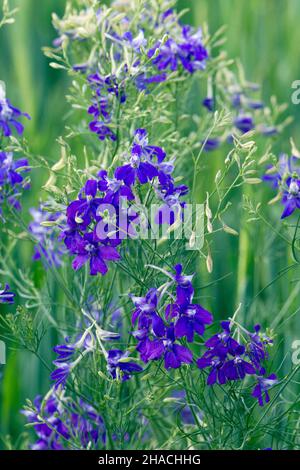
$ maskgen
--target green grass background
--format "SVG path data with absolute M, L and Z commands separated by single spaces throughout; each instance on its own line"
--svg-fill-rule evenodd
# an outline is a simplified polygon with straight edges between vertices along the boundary
M 288 136 L 292 136 L 299 145 L 298 124 L 300 117 L 300 106 L 291 105 L 291 83 L 300 77 L 299 47 L 300 43 L 300 0 L 178 0 L 179 9 L 188 7 L 192 10 L 185 17 L 185 21 L 197 25 L 206 20 L 212 33 L 223 24 L 227 25 L 227 39 L 226 48 L 230 57 L 241 59 L 250 80 L 262 83 L 264 98 L 276 93 L 280 101 L 289 103 L 289 111 L 295 120 L 278 144 L 278 150 L 289 150 Z M 26 135 L 33 153 L 43 155 L 50 159 L 57 159 L 59 149 L 54 140 L 64 133 L 65 117 L 69 108 L 64 99 L 69 81 L 63 72 L 49 68 L 47 59 L 43 56 L 41 48 L 50 44 L 55 35 L 51 25 L 51 12 L 63 13 L 65 0 L 15 0 L 10 3 L 20 8 L 14 25 L 5 27 L 0 34 L 0 79 L 6 82 L 8 95 L 14 104 L 32 115 L 32 121 L 26 125 Z M 275 277 L 277 272 L 289 262 L 288 256 L 284 250 L 274 253 L 268 244 L 266 232 L 253 234 L 250 230 L 240 240 L 231 239 L 220 249 L 219 258 L 215 259 L 215 278 L 229 270 L 235 272 L 235 280 L 224 281 L 218 288 L 215 301 L 219 311 L 230 314 L 240 293 L 246 297 L 246 303 L 256 291 Z M 21 353 L 10 353 L 5 367 L 1 366 L 2 377 L 0 387 L 0 435 L 12 434 L 14 442 L 22 431 L 23 420 L 18 413 L 27 396 L 32 398 L 39 392 L 45 392 L 48 386 L 47 373 L 34 359 Z M 281 308 L 289 297 L 291 286 L 288 281 L 270 288 L 267 295 L 253 308 L 266 318 L 276 307 Z M 35 172 L 32 189 L 26 196 L 25 208 L 36 205 L 39 199 L 41 182 L 46 176 Z M 299 320 L 288 324 L 285 333 L 283 349 L 287 352 L 291 344 L 289 338 L 295 336 L 295 328 L 299 326 Z M 18 263 L 23 267 L 30 262 L 30 251 L 18 252 Z M 249 236 L 259 237 L 263 241 L 261 246 L 249 243 Z M 297 303 L 293 302 L 287 306 L 288 313 L 297 307 Z M 237 288 L 231 289 L 234 281 Z M 292 288 L 300 286 L 297 282 Z

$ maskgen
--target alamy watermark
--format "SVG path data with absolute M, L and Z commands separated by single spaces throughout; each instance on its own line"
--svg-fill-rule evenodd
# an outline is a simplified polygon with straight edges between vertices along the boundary
M 162 205 L 152 204 L 148 208 L 142 204 L 129 204 L 127 198 L 120 198 L 120 202 L 117 208 L 111 204 L 100 204 L 97 210 L 97 215 L 99 219 L 96 228 L 96 233 L 99 240 L 112 239 L 128 239 L 163 240 L 165 239 L 186 240 L 186 250 L 201 250 L 204 244 L 204 204 L 187 204 L 175 203 L 169 205 L 166 203 Z
M 291 100 L 294 105 L 299 105 L 300 103 L 300 80 L 295 80 L 292 84 L 291 86 L 295 91 L 292 93 Z
M 297 366 L 298 365 L 300 365 L 300 340 L 294 340 L 292 344 L 292 348 L 294 351 L 292 354 L 292 363 Z
M 2 341 L 0 341 L 0 365 L 2 365 L 6 364 L 6 346 L 4 342 Z

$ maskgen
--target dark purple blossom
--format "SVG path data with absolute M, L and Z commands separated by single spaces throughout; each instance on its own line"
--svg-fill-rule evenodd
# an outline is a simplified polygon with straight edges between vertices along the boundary
M 247 354 L 258 371 L 267 359 L 268 359 L 269 355 L 266 347 L 273 344 L 273 340 L 266 335 L 260 333 L 261 327 L 258 323 L 254 328 L 254 333 L 249 333 L 248 336 L 249 342 L 247 346 Z
M 171 37 L 163 44 L 158 44 L 148 52 L 149 59 L 153 57 L 153 63 L 159 71 L 164 71 L 168 69 L 172 71 L 177 71 L 180 65 L 191 74 L 198 70 L 202 70 L 205 68 L 208 57 L 208 53 L 203 44 L 202 32 L 201 29 L 195 32 L 188 26 L 184 26 L 180 28 L 182 33 L 175 38 Z M 156 54 L 157 49 L 159 51 L 157 55 Z
M 281 217 L 283 219 L 292 215 L 295 210 L 300 208 L 300 171 L 299 158 L 293 156 L 289 157 L 283 153 L 279 158 L 277 166 L 270 165 L 267 169 L 266 173 L 263 175 L 262 180 L 270 183 L 274 188 L 279 190 L 281 197 L 282 203 L 284 206 L 284 210 Z
M 159 176 L 161 172 L 168 171 L 168 167 L 164 167 L 164 161 L 166 154 L 163 149 L 157 146 L 148 145 L 148 135 L 146 129 L 137 129 L 134 135 L 134 140 L 131 151 L 131 155 L 128 163 L 120 167 L 115 170 L 115 178 L 124 182 L 127 186 L 131 186 L 138 180 L 141 184 L 145 184 L 153 180 L 154 178 Z
M 175 274 L 173 278 L 176 283 L 176 298 L 178 303 L 181 304 L 189 303 L 189 302 L 192 297 L 194 293 L 194 289 L 192 283 L 193 278 L 195 274 L 189 275 L 183 275 L 183 269 L 182 264 L 178 264 L 174 266 Z
M 181 338 L 186 337 L 188 342 L 194 342 L 194 333 L 196 333 L 202 337 L 205 331 L 205 326 L 211 324 L 213 320 L 211 313 L 209 312 L 200 305 L 194 304 L 173 304 L 171 307 L 172 312 L 172 316 L 176 315 L 177 320 L 175 323 L 175 338 Z
M 118 349 L 114 349 L 109 351 L 108 350 L 107 363 L 107 368 L 113 379 L 120 379 L 123 381 L 129 380 L 133 372 L 140 372 L 144 369 L 141 366 L 130 360 L 129 356 L 129 352 L 125 352 Z
M 30 120 L 30 116 L 26 113 L 21 112 L 18 108 L 13 107 L 8 99 L 6 98 L 5 89 L 1 81 L 0 83 L 0 136 L 1 132 L 5 137 L 9 137 L 13 134 L 13 129 L 16 130 L 18 135 L 23 135 L 24 127 L 19 120 L 21 117 L 25 117 Z
M 192 352 L 188 348 L 177 343 L 174 333 L 174 326 L 172 325 L 166 329 L 166 334 L 163 338 L 151 339 L 148 336 L 140 340 L 137 346 L 137 350 L 140 354 L 142 360 L 146 363 L 153 360 L 158 360 L 163 358 L 165 367 L 167 370 L 172 368 L 175 369 L 179 368 L 183 363 L 190 364 L 193 359 Z
M 104 275 L 108 272 L 107 261 L 119 261 L 120 256 L 115 247 L 107 244 L 100 243 L 94 233 L 87 233 L 82 237 L 78 237 L 72 248 L 72 252 L 77 255 L 72 264 L 75 272 L 88 262 L 90 266 L 90 274 L 94 276 L 99 273 Z
M 219 138 L 209 138 L 201 142 L 205 151 L 207 152 L 216 150 L 220 146 L 221 142 Z
M 57 389 L 61 387 L 65 387 L 68 378 L 71 371 L 71 364 L 69 364 L 64 362 L 59 365 L 59 367 L 54 370 L 50 375 L 50 379 L 54 381 L 55 383 L 54 387 Z
M 213 112 L 215 107 L 215 102 L 214 98 L 210 97 L 206 97 L 202 102 L 203 106 L 209 110 L 211 112 Z
M 255 386 L 252 392 L 252 396 L 256 398 L 258 400 L 259 406 L 264 406 L 264 402 L 267 403 L 270 401 L 268 390 L 278 383 L 277 376 L 273 373 L 268 376 L 268 377 L 261 376 L 257 376 L 258 382 Z
M 252 116 L 248 115 L 241 115 L 236 118 L 234 122 L 235 127 L 243 133 L 246 133 L 250 131 L 255 128 L 255 124 L 254 124 Z
M 207 380 L 207 385 L 212 385 L 217 382 L 222 385 L 229 381 L 235 381 L 244 379 L 246 375 L 255 375 L 256 372 L 254 366 L 246 360 L 245 351 L 245 347 L 237 342 L 231 335 L 230 324 L 229 320 L 221 323 L 223 330 L 223 332 L 214 336 L 204 343 L 208 349 L 197 362 L 198 368 L 203 369 L 209 368 L 209 374 Z
M 285 207 L 283 212 L 281 216 L 281 220 L 293 214 L 296 209 L 300 209 L 300 179 L 292 178 L 288 178 L 286 181 L 286 185 L 283 191 L 282 202 Z

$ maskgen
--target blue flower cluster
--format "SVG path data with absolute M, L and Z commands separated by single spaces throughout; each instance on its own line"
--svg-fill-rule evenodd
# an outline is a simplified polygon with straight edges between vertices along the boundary
M 172 38 L 172 31 L 170 36 L 163 44 L 161 41 L 156 43 L 154 47 L 149 50 L 148 55 L 149 58 L 153 58 L 152 63 L 156 66 L 159 71 L 164 71 L 169 70 L 173 72 L 179 70 L 180 66 L 185 70 L 191 74 L 199 70 L 205 69 L 208 53 L 207 49 L 204 47 L 203 42 L 202 30 L 194 31 L 189 25 L 181 26 L 177 24 L 175 36 Z M 167 18 L 173 11 L 169 10 L 169 15 L 164 17 Z
M 93 14 L 92 9 L 84 9 L 78 17 L 78 28 L 69 29 L 68 22 L 64 25 L 64 21 L 55 17 L 54 24 L 60 35 L 53 45 L 60 49 L 64 40 L 71 41 L 85 40 L 95 36 L 104 27 L 106 31 L 106 40 L 111 48 L 111 56 L 116 65 L 114 74 L 107 75 L 107 69 L 105 65 L 107 58 L 106 53 L 96 59 L 94 53 L 90 53 L 90 58 L 86 63 L 73 65 L 74 70 L 86 75 L 87 82 L 92 91 L 92 102 L 87 111 L 94 119 L 89 125 L 90 130 L 97 135 L 100 140 L 108 139 L 113 141 L 117 140 L 116 128 L 117 124 L 113 122 L 119 112 L 119 107 L 126 102 L 125 87 L 133 83 L 138 90 L 144 90 L 148 92 L 149 88 L 167 80 L 168 74 L 176 71 L 181 74 L 185 72 L 192 74 L 197 71 L 205 69 L 209 55 L 204 43 L 201 29 L 195 30 L 190 26 L 180 24 L 176 13 L 173 9 L 169 9 L 161 14 L 155 20 L 145 9 L 137 25 L 134 11 L 127 9 L 125 18 L 118 19 L 118 27 L 108 22 L 103 8 Z M 114 10 L 109 14 L 112 21 L 118 14 L 118 5 L 114 5 Z M 146 38 L 148 27 L 152 26 L 154 37 Z M 84 20 L 90 23 L 90 27 L 85 30 L 82 26 Z M 75 27 L 76 18 L 72 18 Z
M 41 396 L 37 396 L 34 401 L 34 408 L 22 410 L 22 414 L 27 418 L 28 423 L 32 423 L 38 438 L 36 442 L 31 446 L 31 450 L 63 450 L 70 449 L 67 442 L 72 439 L 81 444 L 79 448 L 86 449 L 89 444 L 95 445 L 104 445 L 106 441 L 106 431 L 103 419 L 92 406 L 81 399 L 77 402 L 63 395 L 57 395 L 54 391 L 43 400 Z
M 283 153 L 279 158 L 277 166 L 272 165 L 268 167 L 266 172 L 262 179 L 271 184 L 274 188 L 278 190 L 284 209 L 281 218 L 283 219 L 292 215 L 296 209 L 300 209 L 300 159 L 295 156 L 289 157 Z
M 190 364 L 193 360 L 193 355 L 189 348 L 179 343 L 180 339 L 184 338 L 191 343 L 193 342 L 195 333 L 201 336 L 204 334 L 206 325 L 212 324 L 213 319 L 212 315 L 200 305 L 192 303 L 194 292 L 191 280 L 193 276 L 185 276 L 182 272 L 182 266 L 179 264 L 174 267 L 175 274 L 171 274 L 172 280 L 171 284 L 175 284 L 176 288 L 176 297 L 175 302 L 168 304 L 165 309 L 164 315 L 160 316 L 158 313 L 159 304 L 161 300 L 158 289 L 151 289 L 145 297 L 138 297 L 132 296 L 132 300 L 136 308 L 132 315 L 132 324 L 138 323 L 138 329 L 133 332 L 133 336 L 138 340 L 137 350 L 140 354 L 141 359 L 146 363 L 153 360 L 164 359 L 164 364 L 166 369 L 175 369 L 180 367 L 183 363 Z
M 149 145 L 147 131 L 143 129 L 137 129 L 134 134 L 134 140 L 126 163 L 116 168 L 111 178 L 104 169 L 98 173 L 98 179 L 89 179 L 80 191 L 77 200 L 71 202 L 67 209 L 67 227 L 62 234 L 66 246 L 69 252 L 76 256 L 73 262 L 73 268 L 78 271 L 85 263 L 90 262 L 90 275 L 107 274 L 107 261 L 117 261 L 121 258 L 117 248 L 125 238 L 136 236 L 135 225 L 139 223 L 139 216 L 135 211 L 125 210 L 125 215 L 122 211 L 122 199 L 133 203 L 136 199 L 133 188 L 137 185 L 151 184 L 161 204 L 157 214 L 155 222 L 159 224 L 172 224 L 180 214 L 180 210 L 185 204 L 180 198 L 188 193 L 188 188 L 183 185 L 176 186 L 172 175 L 174 168 L 173 162 L 166 161 L 166 154 L 161 147 Z M 98 229 L 101 223 L 101 230 Z
M 194 292 L 192 281 L 193 276 L 185 276 L 182 271 L 182 265 L 178 264 L 174 268 L 175 274 L 166 273 L 173 280 L 159 289 L 151 288 L 145 297 L 137 297 L 130 295 L 136 309 L 132 312 L 132 323 L 138 327 L 132 334 L 138 341 L 136 349 L 145 363 L 157 360 L 164 360 L 164 365 L 167 370 L 180 368 L 182 364 L 190 364 L 194 361 L 192 351 L 180 342 L 184 339 L 189 343 L 193 343 L 195 334 L 203 337 L 207 325 L 213 324 L 213 315 L 200 305 L 192 303 Z M 230 320 L 221 322 L 223 332 L 214 335 L 204 343 L 207 349 L 197 363 L 198 369 L 209 369 L 207 383 L 210 387 L 216 383 L 223 385 L 229 382 L 242 380 L 249 376 L 253 376 L 257 381 L 252 394 L 258 401 L 260 406 L 269 401 L 268 389 L 278 382 L 275 374 L 267 375 L 265 366 L 268 356 L 267 347 L 273 342 L 270 338 L 260 332 L 260 325 L 256 325 L 252 334 L 243 328 L 244 345 L 235 339 Z M 171 288 L 175 283 L 176 289 L 176 301 L 166 305 L 162 303 L 162 297 L 167 288 Z M 160 303 L 164 306 L 164 313 L 159 315 Z
M 261 325 L 256 325 L 253 333 L 243 330 L 246 337 L 243 345 L 234 338 L 230 321 L 221 322 L 222 332 L 213 336 L 205 342 L 207 350 L 197 362 L 198 369 L 209 369 L 209 374 L 207 380 L 207 385 L 212 385 L 216 383 L 223 385 L 228 382 L 241 380 L 245 379 L 247 375 L 254 376 L 257 380 L 257 384 L 254 389 L 252 395 L 257 398 L 260 406 L 263 406 L 263 398 L 267 402 L 269 401 L 268 388 L 277 383 L 276 375 L 272 374 L 266 377 L 266 371 L 264 367 L 265 362 L 268 358 L 267 346 L 272 344 L 272 340 L 265 335 L 260 334 Z

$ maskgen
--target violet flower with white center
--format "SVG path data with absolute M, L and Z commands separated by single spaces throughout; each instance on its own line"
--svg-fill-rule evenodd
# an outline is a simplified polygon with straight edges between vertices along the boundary
M 131 151 L 131 155 L 129 159 L 129 163 L 117 168 L 115 171 L 115 177 L 117 180 L 121 180 L 128 186 L 134 185 L 137 179 L 142 185 L 152 181 L 156 177 L 163 173 L 165 168 L 169 173 L 170 169 L 167 165 L 164 169 L 163 164 L 166 154 L 161 147 L 150 145 L 148 143 L 148 132 L 144 129 L 136 129 L 134 136 L 134 140 Z
M 281 219 L 291 216 L 295 210 L 300 208 L 300 161 L 298 157 L 293 156 L 289 157 L 283 153 L 279 158 L 278 165 L 268 167 L 266 172 L 263 176 L 261 180 L 271 183 L 274 188 L 279 190 L 279 197 L 281 197 L 281 201 L 284 206 L 284 210 L 281 216 Z
M 159 180 L 161 183 L 156 190 L 157 195 L 163 202 L 163 203 L 158 210 L 155 215 L 155 223 L 159 225 L 165 224 L 172 225 L 179 219 L 183 220 L 183 209 L 185 206 L 185 202 L 180 198 L 187 194 L 188 188 L 184 185 L 175 186 L 173 180 L 169 175 L 163 174 L 159 174 Z
M 164 358 L 164 364 L 166 369 L 178 369 L 183 363 L 190 364 L 193 359 L 192 352 L 188 348 L 177 343 L 174 333 L 174 327 L 172 324 L 166 329 L 166 333 L 164 337 L 151 339 L 147 336 L 141 338 L 136 348 L 139 353 L 142 360 L 146 363 L 153 360 L 158 360 Z
M 108 350 L 107 359 L 107 369 L 111 375 L 113 379 L 117 379 L 119 380 L 126 381 L 130 379 L 133 372 L 140 372 L 144 369 L 142 367 L 131 360 L 128 351 L 125 352 L 118 349 Z
M 177 320 L 175 323 L 174 332 L 176 338 L 181 338 L 186 337 L 188 342 L 192 343 L 194 340 L 194 333 L 196 332 L 199 336 L 203 336 L 205 331 L 205 327 L 213 322 L 213 318 L 210 312 L 204 309 L 201 305 L 195 304 L 184 304 L 180 305 L 176 304 L 171 305 L 172 313 L 173 318 L 176 311 Z
M 114 246 L 100 243 L 94 233 L 86 233 L 84 236 L 77 239 L 73 248 L 73 252 L 76 256 L 72 263 L 72 266 L 75 271 L 79 270 L 84 264 L 89 263 L 90 267 L 90 273 L 93 277 L 98 274 L 104 275 L 108 272 L 107 261 L 116 261 L 120 260 L 120 255 Z
M 282 203 L 285 207 L 283 212 L 281 216 L 281 220 L 293 214 L 296 209 L 300 209 L 300 179 L 296 179 L 291 177 L 286 180 L 286 185 L 283 191 Z

